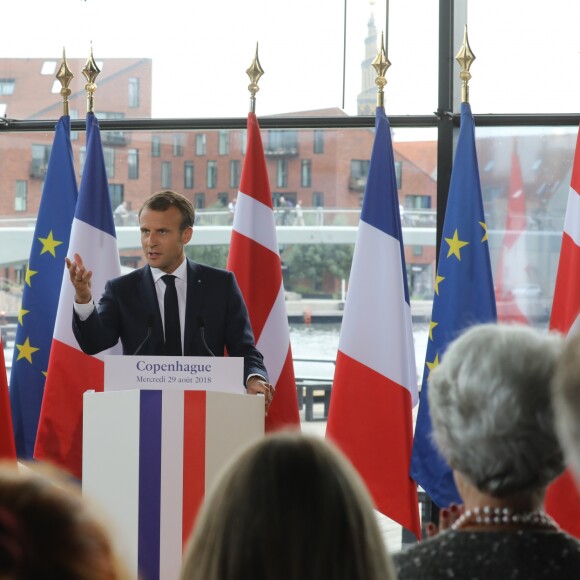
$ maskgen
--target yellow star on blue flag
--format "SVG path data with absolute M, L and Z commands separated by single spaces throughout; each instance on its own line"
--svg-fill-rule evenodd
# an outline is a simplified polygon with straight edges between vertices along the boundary
M 39 348 L 31 346 L 28 336 L 22 345 L 17 343 L 15 345 L 18 351 L 17 360 L 18 361 L 24 358 L 29 361 L 28 362 L 32 364 L 32 354 L 38 351 Z
M 48 251 L 53 257 L 56 257 L 55 248 L 63 243 L 62 241 L 58 241 L 54 239 L 53 235 L 53 231 L 51 230 L 46 238 L 38 238 L 42 245 L 42 249 L 40 253 L 41 255 Z

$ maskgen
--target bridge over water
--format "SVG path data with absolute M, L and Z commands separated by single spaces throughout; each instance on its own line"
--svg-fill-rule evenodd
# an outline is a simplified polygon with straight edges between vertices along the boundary
M 312 210 L 304 209 L 304 225 L 289 225 L 290 221 L 294 221 L 292 212 L 287 215 L 280 211 L 276 215 L 277 223 L 277 238 L 280 245 L 301 244 L 350 244 L 355 242 L 358 225 L 360 210 L 335 208 L 329 209 L 318 208 Z M 16 265 L 28 261 L 36 219 L 0 219 L 0 266 Z M 231 227 L 228 223 L 228 210 L 197 210 L 196 223 L 190 245 L 229 245 L 231 236 Z M 435 246 L 436 237 L 434 211 L 405 212 L 403 220 L 403 236 L 406 245 Z M 118 246 L 120 251 L 140 248 L 140 237 L 135 214 L 130 214 L 127 219 L 128 225 L 117 225 Z

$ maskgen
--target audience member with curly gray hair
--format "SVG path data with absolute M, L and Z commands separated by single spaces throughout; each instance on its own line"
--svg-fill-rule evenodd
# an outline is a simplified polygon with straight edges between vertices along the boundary
M 340 453 L 323 439 L 288 433 L 279 433 L 267 437 L 245 451 L 230 464 L 206 499 L 184 558 L 181 580 L 237 580 L 249 578 L 253 580 L 353 580 L 388 580 L 395 578 L 367 491 L 354 469 Z
M 451 528 L 395 557 L 395 563 L 399 580 L 414 579 L 519 577 L 530 579 L 576 577 L 580 571 L 580 543 L 560 530 L 542 510 L 547 485 L 564 469 L 563 455 L 555 431 L 550 385 L 563 344 L 563 338 L 522 326 L 486 324 L 473 326 L 449 346 L 440 363 L 430 374 L 428 395 L 435 444 L 452 469 L 458 491 L 464 502 L 464 511 Z
M 566 341 L 566 345 L 558 364 L 552 385 L 553 391 L 554 406 L 556 414 L 556 428 L 569 463 L 580 487 L 580 333 L 571 337 Z

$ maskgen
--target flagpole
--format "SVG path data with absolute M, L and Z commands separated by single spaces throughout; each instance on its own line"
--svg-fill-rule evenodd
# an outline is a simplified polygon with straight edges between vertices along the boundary
M 250 98 L 250 112 L 255 114 L 256 98 L 256 94 L 259 90 L 258 81 L 264 73 L 259 61 L 258 52 L 258 41 L 256 45 L 255 57 L 246 72 L 249 77 L 251 82 L 248 88 L 251 95 Z
M 93 49 L 91 43 L 90 55 L 86 62 L 85 66 L 82 71 L 87 81 L 85 88 L 87 92 L 87 113 L 94 113 L 94 93 L 97 88 L 95 81 L 97 77 L 101 72 L 96 63 L 93 56 Z
M 471 65 L 476 58 L 471 49 L 468 42 L 467 25 L 465 25 L 463 43 L 459 51 L 456 56 L 456 60 L 462 68 L 459 76 L 462 82 L 462 103 L 469 103 L 469 81 L 472 75 L 469 71 Z
M 65 49 L 63 46 L 63 60 L 56 76 L 61 84 L 61 88 L 60 93 L 63 99 L 63 116 L 69 116 L 69 106 L 68 97 L 70 96 L 71 92 L 69 85 L 74 76 L 68 66 L 66 59 Z
M 384 108 L 384 88 L 387 83 L 385 76 L 387 71 L 391 64 L 386 55 L 384 43 L 384 37 L 382 32 L 381 34 L 381 43 L 380 48 L 372 64 L 378 76 L 376 77 L 375 82 L 378 88 L 377 93 L 377 106 Z

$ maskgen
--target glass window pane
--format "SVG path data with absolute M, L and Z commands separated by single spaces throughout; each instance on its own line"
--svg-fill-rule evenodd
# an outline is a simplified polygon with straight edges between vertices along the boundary
M 194 162 L 184 162 L 184 189 L 192 189 L 194 186 Z
M 161 187 L 165 189 L 169 189 L 173 186 L 171 184 L 172 182 L 172 165 L 170 161 L 163 161 L 161 169 Z
M 159 157 L 161 154 L 161 140 L 160 136 L 156 135 L 153 135 L 152 138 L 151 147 L 152 153 L 152 157 Z
M 139 149 L 129 149 L 127 156 L 128 162 L 128 179 L 139 179 Z
M 217 187 L 217 165 L 216 161 L 207 161 L 207 188 L 213 188 Z
M 23 180 L 17 180 L 16 183 L 15 195 L 14 206 L 15 211 L 19 212 L 23 212 L 27 210 L 27 182 Z
M 140 101 L 140 79 L 137 77 L 130 77 L 128 80 L 128 106 L 131 108 L 135 108 L 139 107 Z
M 480 2 L 470 0 L 468 4 L 468 20 L 470 45 L 477 58 L 471 68 L 470 97 L 474 113 L 569 113 L 578 111 L 578 99 L 580 84 L 580 77 L 577 73 L 579 61 L 578 26 L 580 19 L 580 3 L 568 0 L 554 0 L 549 3 L 539 0 L 503 2 L 499 0 Z
M 577 129 L 530 127 L 526 128 L 477 129 L 477 147 L 485 214 L 487 225 L 499 320 L 517 320 L 523 314 L 531 323 L 546 326 L 550 311 L 561 242 L 564 217 L 568 196 L 575 143 L 578 133 Z

